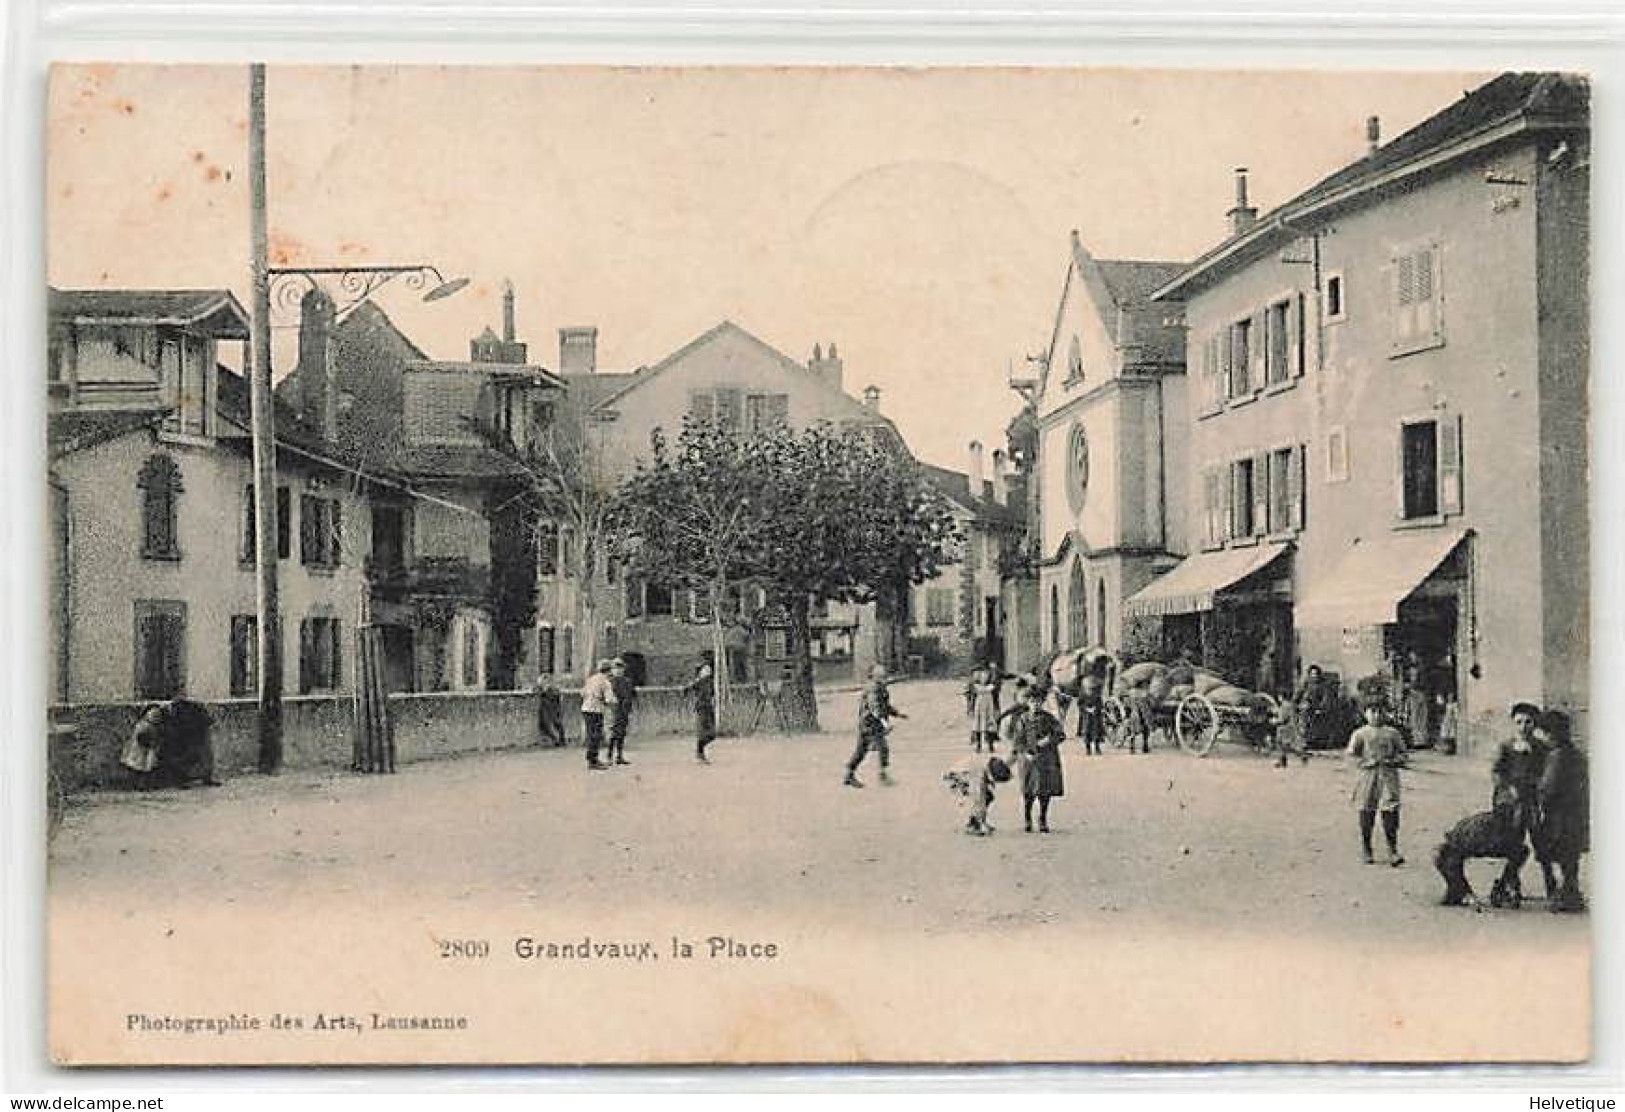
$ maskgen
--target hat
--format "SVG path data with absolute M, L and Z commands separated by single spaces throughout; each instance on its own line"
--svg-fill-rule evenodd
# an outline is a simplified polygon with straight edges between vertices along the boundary
M 1509 717 L 1515 717 L 1521 714 L 1525 714 L 1535 719 L 1539 719 L 1542 712 L 1538 706 L 1526 701 L 1514 702 L 1509 711 Z
M 876 680 L 884 680 L 887 675 L 887 668 L 882 664 L 875 664 L 870 671 L 870 678 Z
M 994 756 L 989 759 L 987 768 L 994 781 L 1001 783 L 1007 783 L 1012 777 L 1012 773 L 1008 764 L 1001 757 Z
M 1568 742 L 1571 737 L 1571 721 L 1569 715 L 1564 712 L 1555 710 L 1542 713 L 1538 719 L 1540 727 L 1555 741 L 1562 743 Z

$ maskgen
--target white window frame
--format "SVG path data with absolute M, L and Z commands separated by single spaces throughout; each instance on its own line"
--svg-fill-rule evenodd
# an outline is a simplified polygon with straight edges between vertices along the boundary
M 1322 277 L 1321 306 L 1322 322 L 1326 324 L 1342 323 L 1348 319 L 1348 284 L 1343 270 L 1326 271 Z M 1337 313 L 1332 313 L 1330 302 L 1330 291 L 1335 282 L 1339 291 Z

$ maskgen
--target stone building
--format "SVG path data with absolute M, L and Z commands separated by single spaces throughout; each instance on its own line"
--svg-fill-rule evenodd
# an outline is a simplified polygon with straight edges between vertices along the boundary
M 1178 473 L 1191 514 L 1184 562 L 1129 600 L 1130 611 L 1161 620 L 1165 651 L 1187 648 L 1245 685 L 1285 690 L 1308 662 L 1352 680 L 1375 675 L 1424 694 L 1435 710 L 1418 728 L 1436 732 L 1444 705 L 1454 699 L 1472 738 L 1501 730 L 1509 701 L 1523 699 L 1583 712 L 1588 700 L 1588 89 L 1582 78 L 1508 72 L 1385 144 L 1373 119 L 1368 153 L 1261 217 L 1248 201 L 1245 173 L 1239 171 L 1228 236 L 1155 291 L 1164 307 L 1184 306 L 1190 388 L 1187 465 Z

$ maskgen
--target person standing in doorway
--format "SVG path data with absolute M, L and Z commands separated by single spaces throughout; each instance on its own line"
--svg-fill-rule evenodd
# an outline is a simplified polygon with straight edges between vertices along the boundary
M 703 662 L 698 666 L 695 677 L 683 688 L 691 701 L 694 717 L 696 740 L 695 755 L 698 762 L 709 764 L 706 748 L 715 739 L 717 731 L 715 703 L 715 683 L 711 665 L 707 662 Z
M 1364 862 L 1374 863 L 1372 840 L 1374 827 L 1379 812 L 1389 852 L 1388 863 L 1396 868 L 1405 862 L 1398 845 L 1401 793 L 1400 770 L 1406 763 L 1405 743 L 1400 732 L 1386 722 L 1386 702 L 1378 695 L 1369 695 L 1363 702 L 1364 723 L 1351 734 L 1346 753 L 1355 762 L 1358 774 L 1351 799 L 1358 812 Z
M 885 666 L 876 664 L 871 671 L 871 681 L 861 697 L 858 713 L 858 739 L 856 747 L 848 762 L 844 782 L 845 786 L 860 788 L 864 786 L 855 773 L 872 747 L 877 750 L 880 768 L 880 783 L 889 785 L 892 781 L 889 772 L 889 749 L 887 737 L 891 728 L 890 719 L 908 717 L 891 704 Z
M 629 729 L 637 693 L 636 685 L 629 675 L 624 659 L 617 658 L 611 663 L 610 682 L 616 699 L 609 711 L 609 760 L 613 765 L 629 765 L 624 755 L 625 742 Z
M 605 740 L 605 714 L 616 704 L 616 697 L 610 677 L 612 662 L 608 660 L 600 660 L 596 670 L 586 678 L 582 690 L 582 712 L 585 735 L 587 767 L 591 770 L 602 770 L 610 767 L 600 761 L 599 756 Z

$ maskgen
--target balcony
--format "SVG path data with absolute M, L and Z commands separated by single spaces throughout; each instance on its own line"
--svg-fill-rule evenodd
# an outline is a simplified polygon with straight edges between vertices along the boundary
M 369 557 L 364 566 L 372 594 L 379 600 L 397 602 L 412 597 L 451 597 L 482 600 L 488 595 L 490 586 L 490 567 L 475 564 L 465 557 L 421 557 L 408 563 L 397 562 L 383 563 Z

